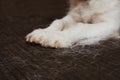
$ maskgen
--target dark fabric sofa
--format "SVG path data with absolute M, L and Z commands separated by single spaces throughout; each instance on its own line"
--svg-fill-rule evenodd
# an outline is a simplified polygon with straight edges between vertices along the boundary
M 103 42 L 102 41 L 100 45 L 84 46 L 77 46 L 73 48 L 67 49 L 61 49 L 45 48 L 39 45 L 28 43 L 25 42 L 25 38 L 26 34 L 37 28 L 44 28 L 48 26 L 54 19 L 59 18 L 60 18 L 66 14 L 68 9 L 67 1 L 63 0 L 10 0 L 1 0 L 0 6 L 0 80 L 120 80 L 120 40 L 110 40 Z

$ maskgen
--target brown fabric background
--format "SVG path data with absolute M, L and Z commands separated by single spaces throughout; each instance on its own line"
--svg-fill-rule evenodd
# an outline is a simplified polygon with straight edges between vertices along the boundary
M 66 6 L 67 2 L 66 0 L 1 0 L 0 5 L 1 6 L 0 9 L 1 7 L 0 14 L 3 16 L 38 16 L 42 17 L 40 16 L 44 17 L 49 16 L 54 16 L 52 17 L 56 16 L 60 16 L 64 14 L 66 11 L 67 13 L 67 9 L 66 9 L 68 5 L 67 4 Z

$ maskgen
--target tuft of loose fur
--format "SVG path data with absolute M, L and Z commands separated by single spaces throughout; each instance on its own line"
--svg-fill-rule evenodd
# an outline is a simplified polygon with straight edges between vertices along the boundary
M 77 43 L 79 45 L 87 45 L 96 44 L 100 41 L 109 39 L 110 38 L 119 38 L 120 20 L 120 0 L 82 0 L 70 0 L 70 10 L 66 16 L 61 19 L 58 19 L 54 21 L 53 22 L 48 28 L 43 29 L 39 29 L 35 30 L 31 33 L 29 33 L 26 37 L 26 41 L 32 42 L 43 45 L 43 46 L 48 47 L 53 47 L 57 48 L 70 47 L 75 44 Z

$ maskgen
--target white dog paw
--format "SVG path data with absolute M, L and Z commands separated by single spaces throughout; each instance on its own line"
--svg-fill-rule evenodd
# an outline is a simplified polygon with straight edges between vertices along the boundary
M 28 42 L 32 42 L 37 44 L 41 44 L 43 46 L 48 47 L 61 48 L 70 47 L 71 46 L 71 42 L 69 42 L 65 36 L 58 32 L 50 31 L 42 29 L 40 29 L 33 31 L 33 32 L 28 34 L 26 37 L 26 41 Z
M 71 45 L 71 44 L 60 37 L 59 38 L 57 37 L 58 38 L 54 37 L 48 38 L 50 37 L 46 38 L 43 38 L 43 41 L 41 43 L 42 46 L 48 47 L 59 48 L 64 48 L 72 46 Z
M 42 29 L 39 29 L 35 30 L 27 35 L 26 37 L 26 41 L 29 42 L 39 43 L 42 38 L 43 30 Z

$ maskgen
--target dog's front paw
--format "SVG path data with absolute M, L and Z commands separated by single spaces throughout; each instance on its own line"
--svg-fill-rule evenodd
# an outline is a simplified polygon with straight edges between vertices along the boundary
M 65 36 L 58 34 L 60 33 L 56 34 L 57 33 L 53 34 L 48 34 L 44 36 L 42 42 L 41 40 L 41 45 L 44 46 L 48 47 L 61 48 L 66 48 L 71 46 L 71 42 L 67 41 L 66 38 L 67 37 L 63 37 Z
M 42 46 L 49 47 L 59 48 L 70 47 L 71 46 L 71 42 L 62 34 L 60 33 L 62 32 L 56 32 L 42 29 L 40 29 L 33 31 L 33 32 L 28 34 L 26 37 L 26 41 L 29 42 L 33 42 L 37 44 L 41 44 Z
M 27 35 L 26 37 L 26 41 L 29 42 L 39 43 L 42 39 L 43 35 L 44 33 L 45 35 L 45 33 L 44 29 L 38 29 L 36 30 L 35 30 Z

